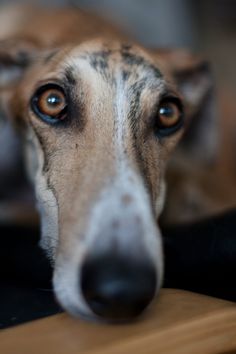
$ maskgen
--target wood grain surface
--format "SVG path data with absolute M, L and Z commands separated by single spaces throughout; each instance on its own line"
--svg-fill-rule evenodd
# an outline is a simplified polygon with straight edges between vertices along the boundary
M 236 353 L 236 305 L 233 303 L 179 290 L 164 289 L 157 300 L 149 309 L 144 316 L 134 323 L 122 325 L 112 325 L 86 322 L 79 319 L 74 319 L 66 314 L 57 315 L 5 330 L 0 331 L 0 354 L 37 354 L 42 353 L 47 354 L 118 354 L 135 353 L 150 354 L 155 353 L 168 354 L 172 353 L 185 354 L 205 354 Z

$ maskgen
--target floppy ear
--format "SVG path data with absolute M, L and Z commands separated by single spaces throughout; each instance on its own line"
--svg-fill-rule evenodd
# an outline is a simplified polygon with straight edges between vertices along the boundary
M 11 39 L 7 39 L 9 40 L 4 40 L 0 41 L 0 88 L 1 90 L 11 85 L 14 85 L 21 77 L 26 69 L 31 63 L 36 56 L 38 49 L 34 43 L 29 40 Z
M 182 50 L 162 50 L 158 53 L 165 62 L 176 82 L 178 88 L 184 99 L 186 115 L 186 132 L 180 144 L 180 148 L 182 152 L 187 157 L 198 160 L 199 162 L 210 163 L 215 159 L 217 153 L 218 133 L 218 122 L 213 82 L 212 77 L 208 63 L 186 51 Z
M 7 99 L 11 91 L 20 80 L 23 76 L 27 69 L 36 57 L 38 52 L 38 49 L 36 44 L 29 40 L 17 39 L 8 39 L 0 41 L 0 120 L 2 120 L 6 117 L 7 107 Z
M 37 54 L 39 51 L 37 44 L 29 39 L 9 38 L 10 39 L 1 40 L 0 43 L 0 119 L 1 127 L 3 122 L 5 122 L 8 115 L 8 99 L 12 91 L 23 76 L 27 69 L 37 56 Z
M 19 179 L 14 179 L 14 185 L 9 186 L 10 181 L 12 181 L 14 175 L 18 177 L 22 170 L 20 169 L 21 153 L 21 146 L 18 135 L 13 126 L 9 112 L 9 99 L 11 96 L 13 90 L 24 74 L 36 56 L 37 51 L 37 47 L 30 41 L 16 39 L 0 40 L 0 144 L 1 148 L 0 155 L 0 194 L 1 196 L 10 189 L 13 194 L 13 189 L 18 189 Z

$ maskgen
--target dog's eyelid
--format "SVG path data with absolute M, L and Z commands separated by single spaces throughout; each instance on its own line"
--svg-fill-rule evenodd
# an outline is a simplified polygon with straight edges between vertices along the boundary
M 171 100 L 175 101 L 181 105 L 183 105 L 182 98 L 179 94 L 174 91 L 171 91 L 167 90 L 169 91 L 165 90 L 167 91 L 162 92 L 160 96 L 159 97 L 159 102 L 163 101 L 164 100 L 168 100 L 172 101 Z
M 46 88 L 48 86 L 56 86 L 61 89 L 66 93 L 67 89 L 67 88 L 63 80 L 55 79 L 56 78 L 52 78 L 50 79 L 42 80 L 38 81 L 36 85 L 34 87 L 32 91 L 34 93 L 41 89 L 42 88 L 43 90 L 44 86 Z

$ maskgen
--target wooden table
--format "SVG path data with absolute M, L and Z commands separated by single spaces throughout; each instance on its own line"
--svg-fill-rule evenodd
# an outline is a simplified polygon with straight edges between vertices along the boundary
M 179 290 L 164 289 L 156 302 L 139 321 L 131 324 L 121 325 L 109 325 L 94 323 L 88 323 L 78 319 L 73 319 L 66 314 L 62 314 L 35 321 L 9 329 L 0 331 L 0 354 L 6 354 L 83 354 L 140 354 L 152 354 L 156 353 L 167 354 L 173 353 L 177 354 L 193 354 L 224 353 L 231 354 L 236 353 L 236 305 L 233 303 Z

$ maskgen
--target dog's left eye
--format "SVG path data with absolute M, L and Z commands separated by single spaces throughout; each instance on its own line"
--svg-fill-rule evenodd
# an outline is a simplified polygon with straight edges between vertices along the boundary
M 183 121 L 183 111 L 182 106 L 180 102 L 177 98 L 171 98 L 169 99 L 163 99 L 160 103 L 158 107 L 158 112 L 157 123 L 156 121 L 157 126 L 158 134 L 162 136 L 166 136 L 171 134 L 178 130 L 182 125 Z
M 66 118 L 67 104 L 66 97 L 64 91 L 59 85 L 49 84 L 38 89 L 32 98 L 31 103 L 31 107 L 35 114 L 40 118 L 45 121 L 49 123 L 55 123 L 63 120 Z

